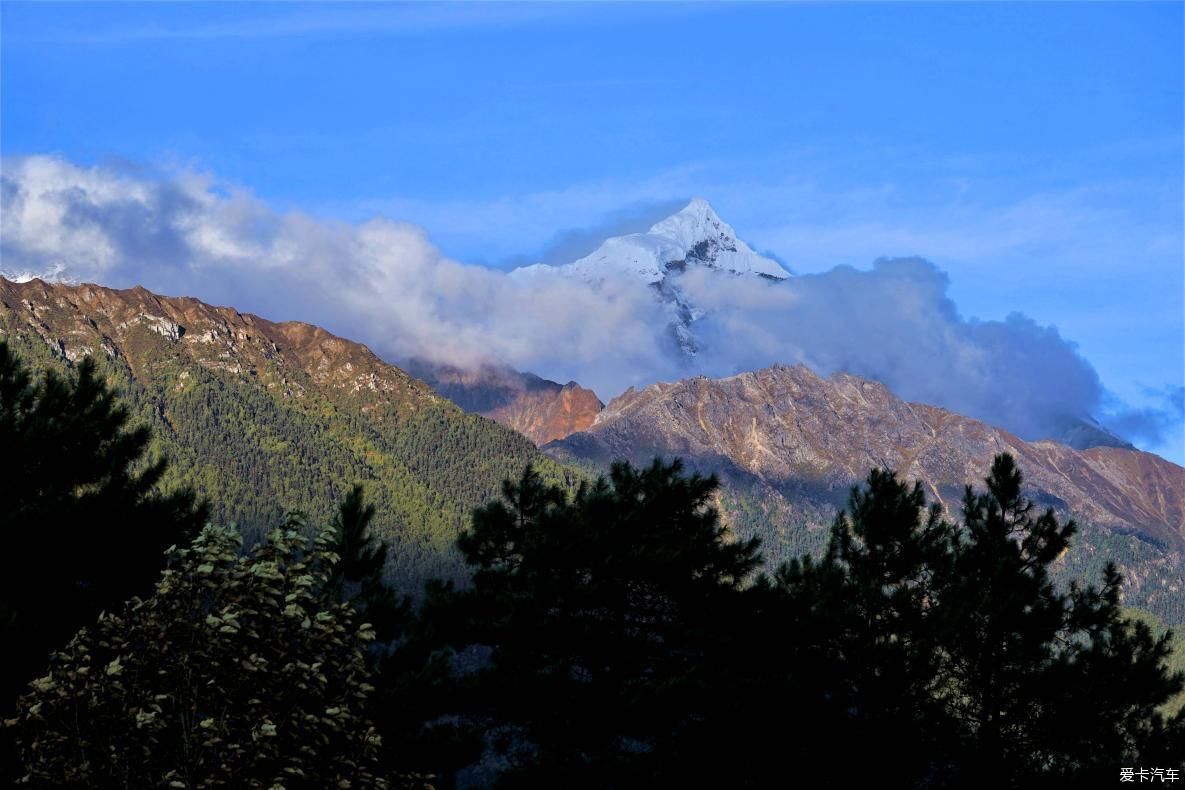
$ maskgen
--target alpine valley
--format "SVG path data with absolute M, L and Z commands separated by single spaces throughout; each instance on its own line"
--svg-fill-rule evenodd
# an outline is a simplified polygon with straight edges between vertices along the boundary
M 141 422 L 152 426 L 156 451 L 173 459 L 166 485 L 190 485 L 211 501 L 215 520 L 236 523 L 252 537 L 282 521 L 285 510 L 300 510 L 319 523 L 353 482 L 363 481 L 378 511 L 377 528 L 392 545 L 390 573 L 409 589 L 431 576 L 456 577 L 455 537 L 474 507 L 496 495 L 501 482 L 532 462 L 549 479 L 573 485 L 622 458 L 644 464 L 656 455 L 682 457 L 691 469 L 719 474 L 724 483 L 716 503 L 736 536 L 760 535 L 767 562 L 822 549 L 830 521 L 871 467 L 882 466 L 922 482 L 929 495 L 957 519 L 964 483 L 982 480 L 994 453 L 1014 454 L 1035 500 L 1079 521 L 1080 533 L 1059 566 L 1064 577 L 1096 579 L 1106 561 L 1117 562 L 1127 577 L 1126 603 L 1148 609 L 1174 625 L 1185 621 L 1185 469 L 1133 447 L 1083 416 L 1066 424 L 1066 435 L 1032 442 L 980 421 L 925 404 L 903 401 L 878 382 L 840 372 L 823 378 L 805 367 L 780 365 L 718 379 L 697 376 L 626 391 L 606 403 L 573 380 L 562 384 L 492 362 L 468 370 L 422 358 L 384 361 L 363 346 L 304 323 L 278 323 L 193 299 L 157 296 L 147 290 L 0 279 L 0 337 L 39 368 L 66 368 L 92 354 Z M 696 324 L 708 312 L 681 287 L 687 272 L 699 270 L 707 277 L 758 278 L 775 286 L 794 277 L 777 262 L 754 251 L 700 199 L 644 232 L 609 239 L 592 253 L 565 266 L 527 266 L 510 273 L 515 280 L 558 276 L 593 286 L 607 276 L 632 278 L 648 288 L 670 328 L 671 353 L 692 360 L 702 347 Z

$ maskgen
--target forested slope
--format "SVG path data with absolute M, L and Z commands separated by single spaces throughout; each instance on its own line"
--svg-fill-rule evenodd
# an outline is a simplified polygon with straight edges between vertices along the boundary
M 287 510 L 303 510 L 314 524 L 324 522 L 353 482 L 364 482 L 368 500 L 377 505 L 376 529 L 392 543 L 392 575 L 406 586 L 416 586 L 429 575 L 452 575 L 459 566 L 452 543 L 474 507 L 497 495 L 502 479 L 516 477 L 532 460 L 552 480 L 570 476 L 560 465 L 540 455 L 528 439 L 487 419 L 466 413 L 399 369 L 383 362 L 366 348 L 304 323 L 277 323 L 187 298 L 158 297 L 142 289 L 119 291 L 91 285 L 70 286 L 32 281 L 18 284 L 0 278 L 0 336 L 35 367 L 68 368 L 88 354 L 96 358 L 100 370 L 126 399 L 137 421 L 151 425 L 155 451 L 172 459 L 164 486 L 189 485 L 210 501 L 215 522 L 237 524 L 250 540 L 281 521 Z

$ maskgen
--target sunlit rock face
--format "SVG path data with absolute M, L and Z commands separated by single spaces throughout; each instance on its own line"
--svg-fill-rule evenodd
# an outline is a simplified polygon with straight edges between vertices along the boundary
M 1006 452 L 1016 457 L 1033 497 L 1091 524 L 1124 534 L 1136 534 L 1170 551 L 1185 549 L 1185 469 L 1152 454 L 1125 448 L 1101 447 L 1079 450 L 1050 441 L 1027 442 L 1002 429 L 934 407 L 900 400 L 881 384 L 842 373 L 824 379 L 803 366 L 778 366 L 721 379 L 695 378 L 630 390 L 609 402 L 588 430 L 544 448 L 558 458 L 633 458 L 642 462 L 656 454 L 682 456 L 706 470 L 742 474 L 776 491 L 804 492 L 842 506 L 849 487 L 864 478 L 871 467 L 889 467 L 908 479 L 919 481 L 957 517 L 964 484 L 982 481 L 995 454 Z

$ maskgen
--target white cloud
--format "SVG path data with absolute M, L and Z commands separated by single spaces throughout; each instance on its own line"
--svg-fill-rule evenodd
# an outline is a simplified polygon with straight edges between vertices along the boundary
M 454 261 L 442 255 L 419 226 L 380 217 L 357 223 L 325 220 L 297 212 L 279 213 L 247 192 L 200 173 L 146 174 L 79 166 L 52 156 L 4 160 L 0 197 L 0 272 L 31 273 L 121 287 L 139 284 L 157 292 L 189 295 L 282 320 L 307 320 L 366 343 L 390 360 L 416 356 L 463 365 L 494 360 L 561 380 L 576 379 L 608 399 L 629 387 L 696 373 L 725 375 L 774 363 L 804 362 L 824 373 L 843 370 L 881 380 L 899 395 L 984 419 L 1032 438 L 1055 432 L 1066 417 L 1099 413 L 1105 393 L 1093 368 L 1057 331 L 1016 314 L 1001 322 L 963 319 L 948 295 L 948 277 L 921 258 L 880 262 L 866 272 L 844 266 L 780 283 L 688 273 L 681 286 L 710 314 L 697 325 L 705 349 L 690 366 L 671 354 L 667 315 L 649 288 L 634 281 L 607 281 L 597 288 L 551 276 L 515 282 L 502 270 Z M 661 187 L 645 184 L 638 196 L 659 194 Z M 1159 423 L 1144 418 L 1138 425 L 1147 434 Z
M 1017 313 L 1002 321 L 965 320 L 948 296 L 948 277 L 928 260 L 909 258 L 877 261 L 869 271 L 840 266 L 828 272 L 804 275 L 779 284 L 760 282 L 712 282 L 701 272 L 688 277 L 687 289 L 695 302 L 713 309 L 704 323 L 705 347 L 701 364 L 715 376 L 782 362 L 801 362 L 824 374 L 842 371 L 882 381 L 897 395 L 909 400 L 937 405 L 1005 427 L 1028 439 L 1060 434 L 1067 419 L 1096 413 L 1104 390 L 1092 366 L 1053 327 L 1044 327 Z
M 10 275 L 36 274 L 122 287 L 139 284 L 157 292 L 191 295 L 277 318 L 312 321 L 364 342 L 390 358 L 417 356 L 460 364 L 495 360 L 561 377 L 567 371 L 605 392 L 672 370 L 664 352 L 665 322 L 649 291 L 624 282 L 589 288 L 554 277 L 523 286 L 499 270 L 447 260 L 418 226 L 382 218 L 354 224 L 316 219 L 300 213 L 277 213 L 247 193 L 193 172 L 167 177 L 134 177 L 105 168 L 83 168 L 57 158 L 37 156 L 5 161 L 3 179 L 3 217 L 0 226 L 0 270 Z

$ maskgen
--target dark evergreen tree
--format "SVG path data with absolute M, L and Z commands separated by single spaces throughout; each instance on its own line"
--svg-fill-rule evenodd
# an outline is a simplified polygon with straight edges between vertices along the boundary
M 370 663 L 377 680 L 377 691 L 371 699 L 370 715 L 381 735 L 382 761 L 389 766 L 433 766 L 441 763 L 438 753 L 451 754 L 453 749 L 449 743 L 439 744 L 431 736 L 423 737 L 420 724 L 441 708 L 442 699 L 447 697 L 447 666 L 423 640 L 407 633 L 413 620 L 410 599 L 398 594 L 388 582 L 388 545 L 371 532 L 376 506 L 365 502 L 362 485 L 355 485 L 340 503 L 331 527 L 335 540 L 331 548 L 338 560 L 327 582 L 328 592 L 338 600 L 348 602 L 378 635 L 369 652 Z
M 833 523 L 827 551 L 819 562 L 806 557 L 781 566 L 775 580 L 786 598 L 785 615 L 793 619 L 800 642 L 790 653 L 799 657 L 792 671 L 812 673 L 818 691 L 799 705 L 816 709 L 817 726 L 802 736 L 810 754 L 830 757 L 815 764 L 840 764 L 851 743 L 860 743 L 863 756 L 858 764 L 845 767 L 846 780 L 889 787 L 908 786 L 930 769 L 928 762 L 949 729 L 934 698 L 941 653 L 936 648 L 933 614 L 936 578 L 943 578 L 951 560 L 952 527 L 942 516 L 939 506 L 928 506 L 920 484 L 907 485 L 888 470 L 872 470 L 864 487 L 852 489 L 848 510 L 839 513 Z
M 1127 618 L 1120 606 L 1121 577 L 1113 565 L 1107 565 L 1102 589 L 1072 587 L 1070 594 L 1071 609 L 1067 627 L 1074 636 L 1049 669 L 1047 715 L 1034 722 L 1041 728 L 1034 739 L 1042 745 L 1038 758 L 1046 776 L 1088 788 L 1114 782 L 1117 762 L 1124 766 L 1173 767 L 1185 760 L 1185 715 L 1167 716 L 1164 703 L 1185 689 L 1185 673 L 1165 671 L 1171 652 L 1172 631 L 1166 631 L 1156 638 L 1147 624 Z
M 370 525 L 376 513 L 375 505 L 364 502 L 362 485 L 356 484 L 340 504 L 333 526 L 339 538 L 335 548 L 341 559 L 335 571 L 334 579 L 358 583 L 369 579 L 380 578 L 385 570 L 388 546 L 370 533 Z
M 188 543 L 204 523 L 207 510 L 188 489 L 163 494 L 157 486 L 167 467 L 165 459 L 147 459 L 148 429 L 128 427 L 128 411 L 116 402 L 115 393 L 96 375 L 94 363 L 88 357 L 78 364 L 76 374 L 65 377 L 49 372 L 36 383 L 4 342 L 0 342 L 0 529 L 5 547 L 0 554 L 0 640 L 5 652 L 0 685 L 0 710 L 9 711 L 19 691 L 44 667 L 51 651 L 64 646 L 69 637 L 103 610 L 112 610 L 133 595 L 148 592 L 159 576 L 167 546 Z
M 1101 589 L 1073 584 L 1061 591 L 1049 579 L 1049 567 L 1064 553 L 1074 532 L 1074 523 L 1061 524 L 1051 511 L 1038 516 L 1021 492 L 1021 477 L 1010 456 L 995 458 L 986 494 L 966 490 L 964 525 L 956 529 L 927 504 L 920 486 L 907 487 L 887 471 L 872 471 L 864 487 L 853 491 L 848 511 L 835 518 L 827 551 L 819 560 L 807 556 L 781 566 L 773 581 L 762 581 L 749 591 L 748 621 L 737 626 L 731 637 L 766 705 L 793 712 L 774 731 L 744 722 L 766 721 L 753 708 L 739 708 L 732 719 L 742 724 L 714 742 L 777 758 L 746 760 L 730 782 L 760 786 L 776 783 L 778 761 L 796 764 L 796 776 L 815 786 L 845 786 L 853 781 L 887 787 L 1061 784 L 1092 787 L 1115 782 L 1119 765 L 1177 765 L 1185 755 L 1185 719 L 1167 718 L 1163 707 L 1182 689 L 1182 677 L 1167 670 L 1170 634 L 1155 639 L 1147 626 L 1126 620 L 1120 608 L 1120 576 L 1109 567 Z
M 950 524 L 917 484 L 907 486 L 890 471 L 874 470 L 834 523 L 822 558 L 803 557 L 747 582 L 759 561 L 756 542 L 730 542 L 710 506 L 715 480 L 682 475 L 680 465 L 658 463 L 644 471 L 616 463 L 609 478 L 582 488 L 572 500 L 528 469 L 519 482 L 505 484 L 503 499 L 478 510 L 458 544 L 475 571 L 471 590 L 438 586 L 421 611 L 405 670 L 434 666 L 431 700 L 417 707 L 421 728 L 405 727 L 406 743 L 445 733 L 469 747 L 432 752 L 431 770 L 447 781 L 452 767 L 476 762 L 479 738 L 503 785 L 636 786 L 722 785 L 759 788 L 785 783 L 788 773 L 813 786 L 848 786 L 855 781 L 887 787 L 1065 784 L 1085 786 L 1113 780 L 1120 764 L 1177 765 L 1184 755 L 1185 719 L 1162 713 L 1183 682 L 1166 668 L 1169 639 L 1123 618 L 1119 605 L 1120 576 L 1110 568 L 1101 587 L 1056 588 L 1047 569 L 1065 550 L 1075 529 L 1048 512 L 1035 516 L 1010 456 L 995 458 L 986 494 L 967 490 L 962 527 Z M 415 670 L 403 672 L 404 689 L 417 689 Z
M 409 602 L 397 593 L 387 581 L 387 567 L 388 545 L 372 533 L 371 524 L 376 512 L 375 505 L 365 503 L 362 486 L 356 484 L 342 501 L 332 525 L 337 541 L 334 548 L 340 559 L 330 580 L 331 589 L 340 600 L 348 601 L 377 632 L 380 646 L 388 643 L 397 636 L 409 616 Z
M 942 701 L 958 723 L 962 742 L 951 758 L 956 781 L 988 781 L 994 786 L 1021 786 L 1052 775 L 1085 784 L 1114 781 L 1119 763 L 1157 756 L 1179 763 L 1185 756 L 1185 737 L 1173 744 L 1173 733 L 1181 733 L 1181 717 L 1167 724 L 1156 709 L 1182 689 L 1182 676 L 1169 674 L 1164 664 L 1169 636 L 1155 641 L 1146 626 L 1125 620 L 1119 607 L 1120 577 L 1112 566 L 1107 569 L 1102 590 L 1074 586 L 1067 592 L 1057 590 L 1049 577 L 1049 567 L 1065 552 L 1076 529 L 1074 522 L 1060 523 L 1051 509 L 1034 518 L 1033 503 L 1022 494 L 1022 475 L 1009 455 L 994 458 L 985 493 L 977 494 L 968 486 L 964 499 L 964 528 L 954 546 L 954 560 L 939 585 L 937 612 L 943 627 L 938 641 L 945 656 Z
M 476 510 L 472 527 L 457 541 L 468 562 L 475 567 L 473 589 L 456 595 L 455 605 L 468 611 L 466 642 L 494 646 L 489 664 L 472 678 L 474 705 L 487 732 L 499 733 L 491 744 L 513 768 L 502 776 L 504 783 L 602 787 L 633 786 L 657 781 L 665 759 L 676 753 L 679 735 L 701 719 L 709 703 L 699 697 L 705 654 L 712 649 L 714 637 L 739 605 L 742 584 L 760 562 L 757 540 L 731 541 L 710 503 L 718 483 L 715 477 L 684 476 L 681 463 L 656 461 L 644 470 L 616 462 L 607 477 L 580 488 L 572 501 L 529 468 L 518 483 L 504 485 L 504 500 Z
M 982 776 L 998 786 L 1012 778 L 1037 774 L 1032 737 L 1048 696 L 1048 670 L 1055 659 L 1069 613 L 1067 597 L 1057 592 L 1048 576 L 1048 566 L 1065 551 L 1076 528 L 1073 522 L 1060 524 L 1051 510 L 1034 518 L 1032 503 L 1021 494 L 1021 476 L 1010 456 L 997 456 L 987 480 L 988 491 L 979 495 L 968 485 L 964 499 L 964 532 L 955 545 L 955 560 L 944 587 L 940 612 L 946 624 L 944 643 L 949 654 L 947 706 L 961 723 L 966 742 L 958 763 L 969 776 Z

